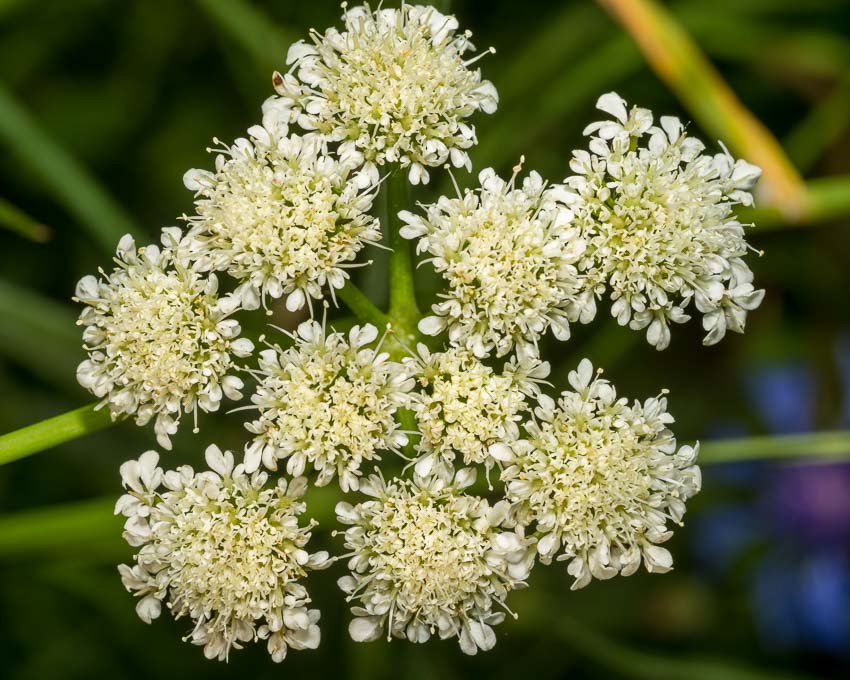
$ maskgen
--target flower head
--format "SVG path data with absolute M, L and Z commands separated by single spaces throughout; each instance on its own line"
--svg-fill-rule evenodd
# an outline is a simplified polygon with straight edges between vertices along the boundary
M 256 437 L 246 450 L 246 464 L 249 470 L 256 469 L 261 462 L 270 469 L 276 469 L 278 459 L 287 459 L 287 473 L 300 476 L 309 463 L 318 471 L 317 485 L 326 485 L 337 475 L 343 491 L 357 490 L 362 461 L 379 459 L 380 450 L 398 451 L 407 441 L 406 435 L 400 431 L 395 416 L 397 409 L 408 402 L 408 394 L 414 383 L 401 364 L 390 361 L 387 353 L 367 347 L 378 337 L 377 329 L 372 325 L 356 326 L 346 335 L 336 332 L 326 333 L 323 325 L 315 321 L 301 323 L 293 337 L 296 345 L 285 350 L 275 346 L 260 353 L 259 384 L 252 400 L 260 412 L 260 417 L 246 426 Z
M 240 282 L 235 295 L 245 309 L 256 309 L 265 299 L 286 296 L 287 309 L 298 310 L 308 301 L 322 297 L 322 288 L 326 284 L 333 290 L 344 286 L 347 276 L 345 271 L 365 244 L 380 242 L 381 236 L 379 221 L 368 214 L 376 191 L 377 175 L 366 172 L 352 173 L 350 166 L 322 153 L 317 143 L 297 136 L 282 136 L 257 125 L 249 129 L 249 139 L 239 139 L 231 146 L 217 149 L 216 171 L 190 170 L 184 177 L 186 187 L 196 192 L 196 216 L 190 218 L 193 256 L 206 268 L 225 271 Z
M 286 62 L 294 66 L 288 75 L 275 74 L 274 85 L 280 96 L 280 109 L 289 111 L 289 119 L 326 140 L 339 143 L 340 156 L 373 165 L 396 164 L 408 168 L 411 183 L 429 182 L 427 167 L 440 166 L 450 160 L 456 167 L 470 166 L 466 150 L 476 143 L 475 128 L 464 121 L 477 110 L 494 113 L 499 99 L 492 84 L 481 79 L 480 71 L 469 67 L 477 58 L 465 59 L 464 54 L 473 48 L 468 33 L 457 34 L 458 22 L 453 16 L 445 16 L 432 7 L 402 4 L 402 8 L 372 10 L 367 4 L 345 11 L 343 32 L 331 27 L 323 34 L 313 32 L 311 44 L 301 40 L 290 47 Z
M 330 565 L 327 552 L 308 553 L 305 549 L 313 525 L 299 526 L 298 517 L 306 507 L 298 500 L 306 487 L 306 479 L 280 480 L 275 487 L 265 488 L 267 473 L 246 474 L 242 465 L 235 466 L 232 454 L 211 446 L 205 452 L 210 470 L 196 473 L 189 465 L 165 472 L 158 466 L 158 455 L 152 450 L 122 465 L 121 476 L 128 493 L 119 499 L 115 511 L 126 516 L 124 537 L 130 545 L 139 548 L 135 565 L 118 567 L 125 587 L 140 598 L 135 611 L 147 624 L 160 615 L 163 600 L 177 619 L 187 615 L 195 623 L 190 638 L 193 644 L 202 645 L 207 658 L 227 659 L 230 649 L 257 639 L 265 639 L 273 660 L 281 662 L 290 646 L 294 649 L 316 648 L 320 642 L 319 610 L 308 609 L 310 599 L 301 581 L 309 571 Z
M 120 240 L 117 250 L 116 269 L 100 279 L 86 275 L 77 285 L 75 300 L 85 305 L 77 323 L 86 327 L 82 338 L 90 357 L 77 368 L 78 382 L 106 404 L 114 418 L 124 414 L 135 415 L 136 423 L 143 425 L 155 417 L 155 429 L 160 445 L 170 450 L 170 435 L 176 432 L 181 412 L 216 411 L 224 395 L 231 399 L 241 399 L 242 380 L 228 373 L 234 369 L 233 357 L 246 357 L 254 350 L 251 341 L 238 337 L 241 329 L 237 321 L 230 319 L 217 295 L 217 278 L 202 276 L 181 254 L 183 241 L 178 229 L 165 229 L 163 235 L 164 249 L 153 245 L 137 248 L 129 234 Z
M 420 331 L 433 336 L 447 329 L 451 344 L 469 349 L 479 358 L 495 350 L 497 356 L 504 356 L 516 347 L 521 355 L 536 355 L 538 339 L 551 327 L 557 339 L 569 338 L 571 320 L 589 321 L 577 298 L 581 284 L 575 265 L 584 250 L 584 244 L 571 224 L 572 214 L 563 202 L 566 191 L 559 185 L 547 187 L 537 172 L 530 173 L 519 188 L 514 187 L 516 175 L 507 183 L 488 168 L 479 174 L 480 188 L 455 199 L 441 198 L 437 203 L 425 206 L 425 218 L 403 210 L 398 216 L 406 223 L 400 233 L 406 238 L 418 238 L 417 252 L 429 252 L 431 262 L 450 287 L 433 309 L 434 315 L 420 321 Z
M 527 398 L 539 395 L 539 383 L 549 374 L 549 364 L 535 359 L 509 360 L 500 374 L 476 358 L 467 349 L 451 348 L 444 352 L 431 354 L 423 344 L 418 346 L 418 358 L 409 358 L 405 360 L 415 373 L 420 388 L 413 396 L 413 408 L 421 436 L 415 447 L 419 455 L 415 470 L 420 476 L 437 475 L 450 479 L 453 474 L 453 462 L 458 456 L 465 465 L 483 464 L 487 471 L 512 457 L 511 447 L 520 437 L 519 424 L 528 410 Z
M 752 205 L 751 190 L 761 171 L 742 160 L 734 160 L 727 151 L 706 156 L 702 142 L 687 135 L 681 122 L 675 117 L 661 117 L 659 127 L 653 126 L 653 116 L 649 110 L 634 107 L 628 112 L 624 101 L 613 92 L 600 97 L 597 106 L 615 119 L 588 125 L 584 134 L 593 135 L 589 151 L 575 151 L 570 166 L 576 174 L 565 181 L 576 194 L 569 200 L 588 247 L 579 267 L 588 275 L 588 304 L 609 289 L 613 303 L 611 311 L 621 325 L 629 324 L 633 329 L 647 329 L 647 340 L 659 350 L 668 346 L 670 338 L 669 323 L 682 323 L 690 318 L 685 310 L 692 301 L 703 317 L 707 345 L 722 339 L 727 329 L 742 333 L 747 312 L 759 306 L 765 292 L 752 287 L 753 275 L 743 259 L 748 249 L 743 226 L 733 215 L 734 204 Z
M 510 531 L 499 529 L 507 510 L 504 503 L 491 507 L 486 500 L 465 494 L 460 489 L 474 479 L 469 470 L 459 470 L 453 486 L 440 479 L 386 482 L 375 474 L 361 484 L 361 491 L 374 498 L 356 505 L 339 503 L 336 509 L 339 520 L 350 527 L 345 532 L 346 547 L 352 552 L 348 565 L 352 573 L 338 582 L 350 600 L 359 602 L 348 630 L 355 641 L 376 640 L 386 629 L 388 636 L 419 643 L 427 641 L 435 632 L 443 639 L 457 636 L 462 650 L 468 654 L 492 648 L 496 639 L 491 626 L 503 621 L 505 602 L 508 592 L 523 586 L 534 560 L 533 541 L 525 539 L 521 529 Z
M 528 439 L 515 446 L 516 460 L 503 473 L 507 497 L 513 504 L 513 520 L 522 525 L 534 524 L 539 540 L 537 546 L 542 562 L 549 563 L 554 556 L 570 562 L 568 571 L 576 579 L 572 589 L 584 587 L 592 578 L 607 579 L 617 574 L 630 575 L 638 569 L 642 560 L 650 572 L 667 572 L 672 566 L 672 555 L 660 545 L 671 536 L 668 521 L 680 524 L 685 512 L 685 501 L 700 490 L 700 469 L 694 464 L 699 447 L 683 446 L 677 450 L 676 440 L 667 426 L 674 420 L 666 411 L 666 398 L 653 398 L 628 405 L 627 399 L 618 399 L 611 383 L 593 376 L 592 364 L 585 359 L 568 377 L 574 391 L 564 391 L 557 403 L 541 395 L 535 421 L 527 424 Z

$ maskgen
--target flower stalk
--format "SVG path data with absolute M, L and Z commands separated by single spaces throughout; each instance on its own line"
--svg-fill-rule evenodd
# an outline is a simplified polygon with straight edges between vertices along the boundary
M 8 463 L 56 446 L 85 435 L 105 429 L 113 424 L 107 409 L 95 410 L 96 403 L 85 406 L 0 436 L 0 464 Z
M 382 329 L 386 327 L 390 320 L 388 316 L 373 303 L 354 283 L 349 280 L 344 287 L 336 291 L 335 294 L 351 311 L 360 323 L 370 323 L 377 328 Z
M 407 175 L 399 169 L 394 169 L 385 180 L 382 190 L 385 196 L 386 214 L 383 224 L 388 233 L 389 246 L 392 250 L 389 261 L 389 296 L 390 300 L 389 315 L 392 323 L 397 327 L 397 331 L 403 333 L 405 342 L 413 342 L 417 337 L 417 325 L 420 315 L 416 301 L 414 283 L 414 270 L 411 251 L 411 244 L 399 235 L 402 223 L 398 216 L 399 211 L 410 208 L 409 197 L 410 193 Z

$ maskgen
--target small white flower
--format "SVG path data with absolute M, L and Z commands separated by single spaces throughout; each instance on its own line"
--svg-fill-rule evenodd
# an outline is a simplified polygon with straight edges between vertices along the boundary
M 464 54 L 473 48 L 468 32 L 457 35 L 458 23 L 454 17 L 444 15 L 432 7 L 403 4 L 401 8 L 372 10 L 367 4 L 349 9 L 344 15 L 345 31 L 330 28 L 323 34 L 312 32 L 312 45 L 301 40 L 290 47 L 286 62 L 293 65 L 289 74 L 274 74 L 274 85 L 280 97 L 278 104 L 279 116 L 339 146 L 339 156 L 372 166 L 392 163 L 409 169 L 409 180 L 414 184 L 429 182 L 427 167 L 441 166 L 449 161 L 457 167 L 471 167 L 467 150 L 476 143 L 475 128 L 464 121 L 478 110 L 493 114 L 499 100 L 493 84 L 481 79 L 480 70 L 469 68 L 476 58 L 464 59 Z
M 419 455 L 415 470 L 420 476 L 437 475 L 450 479 L 454 472 L 453 463 L 458 456 L 465 465 L 483 464 L 487 471 L 512 459 L 512 446 L 520 437 L 519 424 L 528 410 L 527 398 L 539 395 L 539 385 L 549 373 L 549 364 L 536 359 L 510 360 L 499 374 L 464 349 L 451 348 L 444 352 L 432 354 L 421 343 L 418 347 L 419 357 L 404 359 L 418 379 L 419 389 L 413 396 L 413 408 L 421 436 L 415 447 Z
M 670 338 L 669 323 L 683 323 L 691 317 L 685 312 L 691 301 L 702 315 L 708 345 L 722 340 L 727 329 L 743 333 L 746 313 L 759 305 L 765 292 L 752 287 L 752 273 L 742 258 L 749 248 L 744 237 L 744 227 L 732 213 L 735 204 L 753 205 L 750 190 L 760 175 L 760 169 L 742 160 L 734 160 L 727 151 L 706 156 L 702 142 L 687 135 L 681 122 L 675 117 L 660 117 L 660 127 L 653 126 L 653 116 L 648 110 L 635 107 L 628 111 L 625 102 L 613 92 L 600 97 L 597 106 L 615 119 L 591 124 L 584 133 L 592 136 L 588 151 L 575 151 L 570 166 L 575 175 L 564 181 L 574 192 L 569 201 L 588 247 L 578 268 L 587 275 L 586 305 L 610 290 L 612 313 L 619 323 L 637 330 L 647 329 L 647 340 L 658 349 L 667 348 Z
M 195 217 L 187 218 L 191 226 L 192 254 L 204 268 L 225 271 L 241 283 L 234 294 L 245 309 L 257 309 L 269 297 L 276 299 L 286 295 L 288 309 L 293 312 L 321 295 L 326 283 L 332 291 L 344 286 L 347 276 L 345 270 L 363 247 L 381 241 L 379 221 L 369 214 L 377 187 L 377 173 L 352 173 L 351 166 L 322 153 L 317 143 L 297 136 L 281 136 L 260 125 L 249 129 L 249 139 L 239 139 L 231 146 L 217 149 L 216 171 L 190 170 L 184 178 L 185 185 L 197 194 Z
M 280 480 L 275 487 L 265 488 L 267 473 L 246 474 L 242 465 L 234 465 L 233 455 L 210 445 L 205 454 L 210 470 L 197 473 L 187 465 L 168 472 L 158 467 L 158 455 L 153 450 L 121 466 L 121 476 L 128 493 L 119 499 L 115 511 L 127 517 L 124 536 L 131 546 L 140 547 L 133 566 L 119 565 L 123 585 L 139 599 L 136 610 L 146 624 L 159 617 L 164 601 L 176 619 L 187 616 L 195 623 L 189 638 L 194 644 L 203 646 L 206 657 L 226 660 L 231 649 L 258 639 L 267 640 L 268 650 L 274 661 L 282 661 L 289 647 L 295 649 L 316 648 L 320 642 L 319 610 L 308 609 L 310 599 L 301 581 L 310 570 L 325 568 L 332 562 L 326 552 L 308 553 L 305 548 L 313 525 L 299 527 L 298 518 L 306 506 L 298 500 L 306 488 L 306 479 Z
M 695 463 L 699 445 L 678 447 L 668 426 L 674 420 L 666 411 L 666 398 L 653 398 L 628 405 L 627 399 L 618 399 L 611 383 L 595 377 L 590 362 L 584 359 L 568 378 L 574 391 L 563 391 L 557 403 L 543 395 L 535 411 L 536 419 L 526 425 L 528 439 L 515 445 L 516 459 L 503 473 L 513 522 L 526 526 L 533 524 L 539 539 L 537 547 L 542 562 L 549 563 L 557 554 L 559 560 L 569 560 L 568 572 L 576 578 L 572 589 L 584 587 L 594 578 L 607 579 L 617 574 L 632 575 L 643 562 L 649 572 L 664 572 L 672 568 L 672 555 L 660 545 L 672 535 L 668 521 L 681 525 L 686 501 L 700 490 L 701 474 Z
M 152 245 L 137 249 L 129 234 L 120 240 L 117 251 L 116 269 L 99 279 L 86 275 L 77 285 L 75 300 L 85 305 L 77 323 L 86 327 L 83 334 L 84 346 L 90 356 L 77 369 L 78 382 L 106 404 L 113 418 L 132 414 L 140 426 L 154 418 L 158 443 L 170 450 L 170 435 L 176 433 L 181 412 L 216 411 L 223 397 L 241 399 L 242 380 L 228 373 L 234 368 L 233 357 L 246 357 L 253 351 L 252 342 L 239 336 L 240 324 L 227 316 L 233 309 L 226 309 L 217 295 L 217 281 L 214 275 L 202 276 L 183 255 L 186 241 L 177 229 L 167 229 L 163 231 L 163 248 Z
M 582 286 L 575 266 L 584 251 L 584 243 L 571 223 L 572 214 L 563 201 L 566 191 L 561 185 L 547 187 L 538 173 L 532 172 L 524 180 L 520 189 L 515 187 L 516 175 L 507 183 L 488 168 L 479 173 L 480 188 L 454 199 L 442 197 L 434 204 L 425 206 L 425 218 L 403 210 L 398 216 L 407 224 L 400 230 L 403 237 L 417 240 L 417 252 L 429 252 L 429 260 L 450 286 L 433 309 L 434 315 L 420 321 L 420 331 L 433 336 L 447 329 L 450 343 L 470 349 L 477 357 L 484 357 L 494 350 L 498 357 L 506 355 L 515 347 L 521 356 L 537 355 L 537 342 L 550 327 L 559 340 L 569 339 L 569 321 L 589 321 L 592 317 L 577 298 Z
M 300 476 L 309 463 L 318 471 L 317 485 L 326 485 L 337 475 L 343 491 L 358 489 L 361 463 L 365 460 L 378 460 L 380 450 L 397 451 L 407 443 L 407 436 L 401 432 L 395 418 L 396 409 L 408 403 L 408 394 L 414 384 L 403 365 L 389 360 L 389 354 L 367 347 L 378 337 L 377 329 L 373 325 L 355 326 L 346 337 L 339 332 L 326 333 L 322 325 L 315 321 L 301 323 L 293 337 L 296 345 L 285 350 L 275 346 L 260 353 L 257 390 L 251 399 L 260 412 L 260 418 L 245 425 L 256 437 L 246 449 L 246 464 L 249 470 L 256 469 L 261 462 L 270 469 L 276 469 L 278 459 L 287 459 L 287 473 Z
M 386 482 L 375 474 L 362 482 L 361 491 L 374 498 L 353 506 L 344 502 L 337 505 L 338 520 L 350 526 L 345 533 L 345 546 L 352 552 L 348 564 L 351 574 L 338 582 L 350 601 L 356 601 L 349 630 L 354 641 L 372 641 L 384 634 L 418 643 L 426 642 L 435 632 L 442 640 L 457 636 L 462 651 L 468 654 L 491 649 L 496 642 L 492 626 L 503 621 L 508 592 L 524 586 L 535 557 L 533 542 L 525 538 L 521 528 L 511 532 L 498 528 L 506 514 L 503 504 L 491 508 L 486 500 L 462 493 L 458 487 L 471 482 L 470 476 L 461 470 L 453 486 L 438 478 Z

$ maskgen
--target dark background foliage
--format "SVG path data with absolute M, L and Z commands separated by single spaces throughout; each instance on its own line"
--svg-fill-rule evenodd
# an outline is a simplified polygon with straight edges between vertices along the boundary
M 667 576 L 634 575 L 572 593 L 564 565 L 536 569 L 529 589 L 511 599 L 520 621 L 502 625 L 495 651 L 467 659 L 452 642 L 352 644 L 345 631 L 348 615 L 334 582 L 343 567 L 315 575 L 310 589 L 323 612 L 323 642 L 319 651 L 291 653 L 282 668 L 272 664 L 260 646 L 232 654 L 229 665 L 206 661 L 200 650 L 179 640 L 191 626 L 165 617 L 148 627 L 138 621 L 113 565 L 132 554 L 119 540 L 120 522 L 108 523 L 109 539 L 79 540 L 70 533 L 43 550 L 26 530 L 7 538 L 13 512 L 119 494 L 118 464 L 154 445 L 151 431 L 125 425 L 0 468 L 0 676 L 21 679 L 110 677 L 243 676 L 383 677 L 692 678 L 846 677 L 850 640 L 850 468 L 843 465 L 741 464 L 705 467 L 705 491 L 691 504 L 687 525 L 671 542 L 677 569 Z M 257 121 L 274 67 L 283 69 L 286 44 L 338 20 L 336 2 L 111 0 L 0 0 L 0 196 L 52 230 L 48 243 L 34 243 L 0 230 L 0 431 L 7 431 L 90 402 L 73 377 L 82 354 L 71 296 L 80 276 L 110 266 L 111 246 L 87 216 L 95 211 L 109 230 L 131 229 L 143 243 L 193 207 L 180 179 L 187 168 L 211 165 L 205 150 L 215 135 L 229 141 Z M 661 354 L 602 315 L 565 345 L 546 346 L 558 383 L 583 355 L 602 366 L 624 395 L 643 398 L 669 387 L 680 440 L 850 428 L 849 218 L 828 224 L 752 233 L 751 242 L 766 254 L 751 261 L 758 284 L 769 292 L 743 336 L 729 336 L 718 347 L 702 348 L 699 322 L 675 328 L 671 348 Z M 687 112 L 649 69 L 627 35 L 593 2 L 458 0 L 450 5 L 481 46 L 495 45 L 499 51 L 479 64 L 501 92 L 502 104 L 494 116 L 476 118 L 481 145 L 472 153 L 476 169 L 490 164 L 505 172 L 524 154 L 527 167 L 560 181 L 599 94 L 615 88 L 631 102 L 689 119 Z M 669 5 L 743 99 L 783 143 L 807 177 L 850 173 L 850 4 L 841 0 L 680 0 Z M 204 418 L 199 436 L 184 427 L 166 464 L 197 460 L 207 442 L 238 449 L 243 439 L 237 416 Z M 116 202 L 105 208 L 81 189 L 76 166 L 85 168 Z M 360 282 L 378 301 L 385 293 L 379 268 Z M 54 144 L 22 155 L 34 127 Z M 440 175 L 416 197 L 425 199 L 446 188 Z M 315 540 L 337 551 L 341 542 L 322 530 Z M 22 128 L 13 124 L 19 107 L 32 120 Z M 295 322 L 277 309 L 275 324 Z M 435 284 L 423 271 L 421 284 L 432 291 Z

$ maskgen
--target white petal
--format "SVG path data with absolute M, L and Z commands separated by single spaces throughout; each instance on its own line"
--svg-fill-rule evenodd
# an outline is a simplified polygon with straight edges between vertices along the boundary
M 510 446 L 504 443 L 497 443 L 490 446 L 488 450 L 489 456 L 501 462 L 511 462 L 514 458 L 514 453 Z
M 369 617 L 359 617 L 352 620 L 349 625 L 349 633 L 352 639 L 357 642 L 366 642 L 375 640 L 380 637 L 382 630 L 382 621 L 380 616 L 371 616 Z
M 626 123 L 628 117 L 625 100 L 615 92 L 609 92 L 599 97 L 596 104 L 596 108 L 610 114 L 622 123 Z
M 213 444 L 207 447 L 205 454 L 205 458 L 208 465 L 214 471 L 223 476 L 229 476 L 233 469 L 234 463 L 233 454 L 228 451 L 223 454 L 219 447 Z

